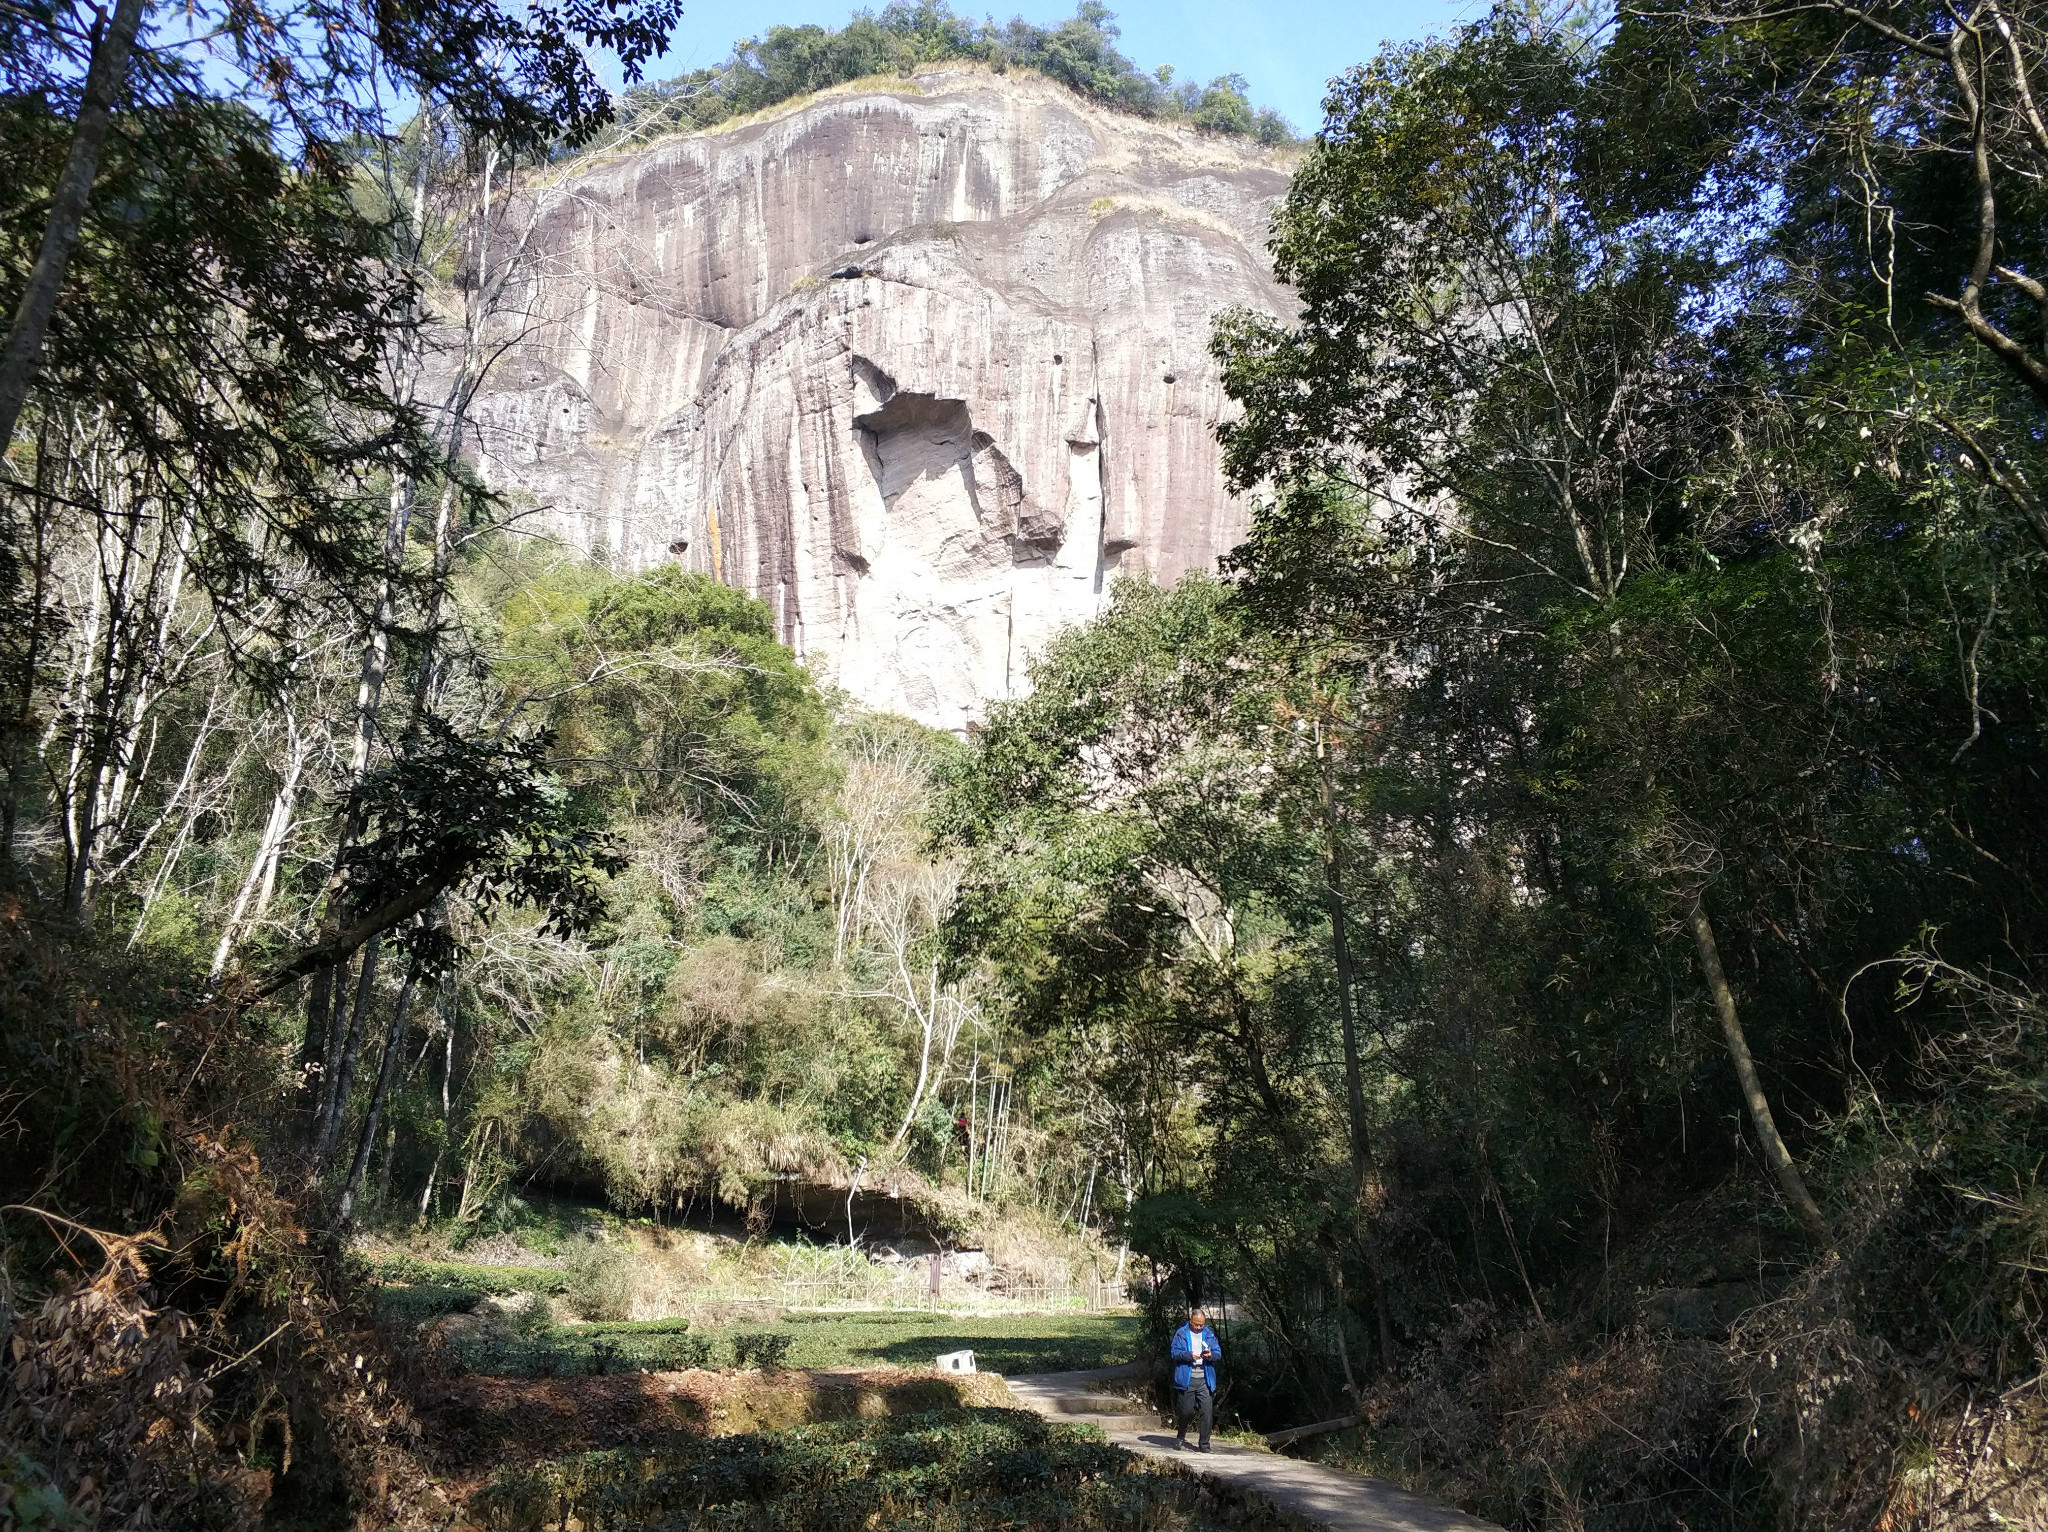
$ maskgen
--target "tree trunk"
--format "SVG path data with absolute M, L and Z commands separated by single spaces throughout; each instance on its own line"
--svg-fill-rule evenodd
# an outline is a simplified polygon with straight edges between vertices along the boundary
M 299 979 L 345 963 L 359 947 L 429 906 L 455 883 L 465 868 L 458 866 L 440 868 L 423 885 L 391 898 L 344 928 L 327 927 L 327 936 L 263 978 L 252 992 L 251 999 L 264 999 Z M 308 1056 L 312 1041 L 309 1017 Z
M 451 1087 L 454 1056 L 454 1018 L 444 1012 L 445 1031 L 444 1044 L 444 1067 L 441 1094 L 441 1115 L 434 1157 L 421 1197 L 417 1223 L 423 1228 L 429 1217 L 448 1140 L 451 1122 Z
M 455 548 L 456 516 L 460 505 L 453 480 L 442 486 L 436 510 L 431 578 L 420 629 L 420 650 L 412 707 L 415 720 L 430 711 L 434 698 L 441 613 L 451 572 Z
M 376 1192 L 377 1204 L 382 1208 L 389 1205 L 392 1172 L 396 1149 L 397 1125 L 394 1120 L 386 1127 L 383 1154 L 379 1164 Z
M 418 973 L 416 964 L 409 968 L 389 1027 L 378 1074 L 346 1182 L 339 1201 L 338 1214 L 344 1225 L 349 1220 L 374 1148 L 376 1131 L 401 1058 Z
M 978 1092 L 979 1080 L 979 1036 L 968 1082 L 969 1114 L 966 1181 L 970 1199 L 975 1198 L 977 1191 L 979 1108 Z
M 1699 896 L 1693 896 L 1685 918 L 1697 945 L 1701 970 L 1714 1001 L 1726 1045 L 1732 1059 L 1745 1102 L 1766 1161 L 1784 1197 L 1816 1240 L 1826 1244 L 1832 1237 L 1828 1223 L 1804 1183 L 1777 1128 L 1750 1051 L 1732 992 L 1723 970 L 1713 932 Z
M 352 1090 L 379 964 L 381 935 L 372 939 L 365 951 L 346 1030 L 336 1062 L 330 1076 L 314 1155 L 316 1167 L 324 1169 L 338 1143 L 343 1120 Z
M 1346 1394 L 1356 1400 L 1361 1393 L 1352 1368 L 1345 1331 L 1347 1312 L 1342 1266 L 1335 1249 L 1334 1242 L 1327 1242 L 1325 1250 L 1326 1276 L 1333 1297 L 1334 1335 Z
M 144 0 L 119 0 L 111 18 L 97 35 L 65 166 L 58 182 L 39 251 L 11 325 L 4 354 L 0 354 L 0 451 L 10 442 L 42 357 L 45 339 L 71 258 L 82 235 L 84 219 L 116 103 L 126 82 L 130 56 L 145 10 Z
M 898 968 L 902 975 L 909 1001 L 908 1006 L 921 1022 L 922 1035 L 919 1074 L 902 1123 L 886 1152 L 888 1158 L 893 1159 L 907 1140 L 923 1100 L 930 1075 L 930 1055 L 936 1023 L 936 1011 L 938 1003 L 936 971 L 926 1005 L 917 1004 L 915 985 L 899 956 Z
M 253 998 L 262 999 L 304 975 L 339 966 L 344 976 L 333 1003 L 342 1006 L 349 958 L 358 947 L 374 939 L 405 914 L 388 917 L 394 902 L 365 918 L 348 909 L 346 887 L 338 882 L 348 855 L 366 828 L 353 791 L 366 777 L 377 731 L 376 720 L 389 659 L 389 633 L 415 499 L 416 483 L 410 474 L 398 473 L 390 485 L 382 571 L 360 662 L 347 780 L 349 805 L 330 856 L 329 886 L 316 944 L 260 981 Z M 332 1147 L 327 1105 L 331 1097 L 325 1097 L 317 1119 L 320 1143 L 316 1145 L 316 1161 L 323 1164 Z M 413 199 L 414 241 L 416 248 L 423 211 L 425 157 L 422 153 Z M 416 331 L 396 362 L 401 377 L 408 377 L 417 360 Z M 331 1073 L 336 1067 L 337 1030 L 330 1023 L 322 1063 Z M 407 914 L 423 909 L 445 884 L 416 892 Z M 316 1036 L 309 1016 L 308 1054 Z
M 474 1135 L 466 1158 L 456 1217 L 458 1224 L 468 1224 L 479 1210 L 483 1194 L 479 1190 L 479 1175 L 484 1169 L 489 1139 L 496 1126 L 494 1118 L 481 1124 Z
M 36 452 L 36 498 L 30 520 L 32 531 L 30 555 L 33 578 L 28 591 L 26 636 L 19 668 L 12 678 L 19 683 L 10 705 L 10 716 L 0 734 L 7 753 L 7 781 L 4 809 L 0 809 L 0 888 L 11 887 L 15 881 L 14 848 L 23 788 L 38 754 L 30 747 L 35 731 L 36 692 L 44 661 L 44 646 L 52 625 L 45 619 L 50 607 L 48 587 L 51 579 L 51 495 L 48 482 L 50 451 L 46 422 Z M 4 451 L 6 441 L 0 438 L 0 451 Z
M 318 1043 L 321 1068 L 319 1097 L 315 1116 L 314 1135 L 316 1140 L 324 1128 L 334 1088 L 334 1074 L 341 1058 L 357 970 L 353 954 L 329 971 L 326 1007 L 319 1020 Z
M 224 973 L 245 919 L 261 915 L 275 886 L 276 869 L 291 828 L 299 784 L 307 753 L 289 704 L 283 709 L 286 734 L 286 759 L 272 805 L 253 858 L 222 929 L 208 976 L 209 987 L 217 984 Z
M 1374 1243 L 1366 1228 L 1369 1214 L 1378 1201 L 1380 1190 L 1370 1139 L 1363 1092 L 1362 1067 L 1355 1016 L 1352 969 L 1342 885 L 1342 847 L 1338 831 L 1332 762 L 1318 723 L 1316 742 L 1324 812 L 1326 897 L 1331 923 L 1340 1022 L 1346 1069 L 1347 1107 L 1350 1122 L 1355 1224 L 1363 1262 L 1372 1291 L 1382 1368 L 1391 1367 L 1394 1358 L 1391 1319 Z
M 329 966 L 314 973 L 306 998 L 304 1023 L 299 1060 L 301 1077 L 300 1106 L 305 1109 L 311 1089 L 311 1076 L 315 1065 L 324 1070 L 326 1066 L 325 1045 L 336 971 Z M 321 1098 L 316 1096 L 311 1099 L 316 1103 Z

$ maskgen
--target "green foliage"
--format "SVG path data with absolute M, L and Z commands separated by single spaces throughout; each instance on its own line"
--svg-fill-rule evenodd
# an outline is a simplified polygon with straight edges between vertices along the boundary
M 487 1376 L 533 1378 L 616 1374 L 624 1372 L 672 1371 L 711 1367 L 730 1360 L 735 1367 L 747 1365 L 730 1347 L 717 1347 L 709 1336 L 668 1331 L 642 1332 L 603 1327 L 552 1328 L 540 1323 L 529 1332 L 492 1330 L 456 1338 L 449 1343 L 452 1358 L 467 1370 Z
M 292 81 L 328 80 L 291 139 L 164 62 L 123 104 L 0 506 L 0 739 L 8 769 L 0 939 L 0 1166 L 34 1203 L 108 1232 L 130 1288 L 206 1330 L 203 1360 L 160 1324 L 180 1444 L 212 1438 L 280 1471 L 319 1376 L 346 1376 L 303 1252 L 345 1248 L 275 1210 L 239 1124 L 271 1164 L 298 1164 L 308 1083 L 378 1217 L 525 1238 L 534 1184 L 658 1213 L 715 1203 L 765 1225 L 786 1182 L 918 1169 L 1027 1223 L 1106 1222 L 1127 1240 L 1145 1318 L 832 1314 L 716 1330 L 633 1324 L 625 1257 L 553 1227 L 561 1270 L 391 1262 L 378 1303 L 394 1329 L 485 1306 L 443 1332 L 470 1367 L 535 1374 L 688 1366 L 916 1364 L 965 1345 L 1002 1370 L 1079 1367 L 1155 1350 L 1184 1300 L 1228 1296 L 1233 1403 L 1264 1420 L 1374 1407 L 1377 1435 L 1521 1525 L 1877 1524 L 2037 1384 L 2044 1337 L 2044 683 L 2040 154 L 2013 64 L 2042 56 L 2036 17 L 1882 7 L 1890 32 L 1831 10 L 1547 16 L 1519 6 L 1346 72 L 1273 229 L 1292 316 L 1222 319 L 1226 466 L 1253 515 L 1224 579 L 1123 585 L 964 746 L 823 697 L 755 599 L 673 568 L 627 577 L 484 531 L 478 490 L 388 377 L 424 340 L 402 195 L 330 164 L 364 61 L 382 58 L 444 109 L 513 141 L 578 140 L 604 113 L 566 39 L 579 30 L 646 57 L 647 21 L 575 6 L 536 25 L 416 7 L 301 58 L 293 29 L 237 34 Z M 658 1520 L 1156 1525 L 1166 1503 L 1085 1444 L 995 1416 L 507 1468 L 482 1503 L 505 1525 Z M 1095 101 L 1221 133 L 1285 136 L 1231 75 L 1200 88 L 1135 70 L 1098 3 L 1053 27 L 972 22 L 935 0 L 747 41 L 728 64 L 627 100 L 641 128 L 704 126 L 842 81 L 954 58 L 1035 70 Z M 71 137 L 63 37 L 33 16 L 2 37 L 0 286 L 22 286 Z M 303 1017 L 219 977 L 252 929 L 279 946 L 320 926 L 279 977 L 325 974 Z M 40 1455 L 0 1466 L 5 1517 L 55 1526 L 79 1474 Z M 38 1294 L 75 1260 L 63 1222 L 9 1222 L 9 1283 Z M 349 919 L 378 913 L 409 962 L 351 971 Z M 426 551 L 391 512 L 445 484 L 451 516 Z M 351 703 L 388 666 L 390 700 Z M 550 1293 L 593 1321 L 557 1327 Z
M 792 1315 L 774 1329 L 791 1339 L 787 1365 L 810 1368 L 889 1365 L 903 1367 L 928 1367 L 938 1353 L 974 1348 L 978 1368 L 999 1373 L 1043 1372 L 1118 1365 L 1132 1360 L 1135 1338 L 1133 1320 L 1117 1315 L 1038 1315 L 973 1318 L 924 1312 Z
M 389 766 L 366 776 L 351 796 L 348 811 L 368 832 L 342 859 L 345 884 L 354 907 L 365 911 L 408 900 L 421 909 L 432 895 L 459 885 L 471 907 L 486 915 L 501 903 L 530 905 L 542 914 L 542 930 L 564 935 L 590 928 L 603 913 L 600 879 L 626 865 L 604 834 L 584 821 L 548 769 L 552 740 L 545 734 L 509 740 L 467 739 L 431 716 Z M 403 927 L 395 944 L 436 969 L 450 963 L 444 929 L 438 926 Z
M 25 1454 L 17 1452 L 0 1461 L 0 1515 L 5 1515 L 8 1532 L 60 1532 L 87 1524 L 85 1519 L 50 1481 L 48 1470 Z
M 1231 562 L 1241 622 L 1280 645 L 1279 671 L 1310 676 L 1329 735 L 1332 863 L 1342 863 L 1360 1017 L 1377 1211 L 1304 1260 L 1331 1191 L 1139 1201 L 1130 1226 L 1178 1272 L 1219 1264 L 1242 1292 L 1341 1291 L 1264 1327 L 1302 1395 L 1333 1358 L 1301 1362 L 1317 1314 L 1324 1335 L 1441 1345 L 1390 1418 L 1426 1437 L 1449 1389 L 1469 1412 L 1502 1390 L 1546 1390 L 1529 1357 L 1602 1347 L 1669 1411 L 1672 1461 L 1651 1470 L 1616 1440 L 1595 1448 L 1558 1414 L 1483 1473 L 1500 1483 L 1542 1457 L 1552 1488 L 1515 1491 L 1518 1517 L 1627 1516 L 1646 1494 L 1733 1508 L 1739 1495 L 1776 1495 L 1785 1520 L 1862 1521 L 1890 1503 L 1883 1454 L 1920 1451 L 1927 1428 L 1901 1412 L 1906 1355 L 1979 1357 L 1947 1385 L 1978 1399 L 2038 1342 L 2038 1302 L 1982 1263 L 2028 1244 L 2040 1122 L 2007 1088 L 2038 1005 L 2045 844 L 2030 760 L 2043 737 L 2041 568 L 2022 389 L 1931 308 L 1904 314 L 1890 285 L 1910 266 L 1918 292 L 1968 264 L 1955 157 L 1931 148 L 1963 116 L 1944 68 L 1887 35 L 1796 12 L 1708 21 L 1630 13 L 1609 44 L 1506 6 L 1450 37 L 1392 50 L 1336 81 L 1327 124 L 1276 220 L 1275 267 L 1302 295 L 1297 322 L 1229 316 L 1214 343 L 1242 416 L 1222 431 L 1233 480 L 1273 486 Z M 1628 1350 L 1636 1300 L 1613 1297 L 1618 1231 L 1663 1209 L 1742 1207 L 1750 1144 L 1781 1130 L 1834 1223 L 1812 1254 L 1784 1196 L 1756 1220 L 1759 1275 L 1777 1306 L 1751 1313 L 1711 1364 Z M 1712 1399 L 1746 1397 L 1778 1463 L 1768 1492 L 1722 1456 Z M 1530 1315 L 1531 1352 L 1481 1338 L 1506 1304 Z M 1641 1237 L 1644 1285 L 1701 1280 L 1649 1255 L 1673 1231 Z M 1989 1033 L 2001 1065 L 1959 1072 L 1956 1039 Z M 1927 1159 L 1967 1143 L 1970 1170 L 1937 1194 Z M 2000 107 L 1990 175 L 2005 178 L 2024 156 Z M 1843 215 L 1844 186 L 1924 232 Z M 1740 1096 L 1725 1049 L 1758 1062 L 1762 1084 Z M 1730 988 L 1711 1002 L 1700 973 L 1711 941 Z M 1102 797 L 1145 790 L 1119 763 Z M 1745 1155 L 1700 1127 L 1735 1121 Z M 1895 966 L 1942 982 L 1887 986 Z
M 784 850 L 825 781 L 821 757 L 828 716 L 812 682 L 788 649 L 774 640 L 767 606 L 700 573 L 666 567 L 631 580 L 606 580 L 591 569 L 535 570 L 500 598 L 506 653 L 497 670 L 515 704 L 534 707 L 557 733 L 557 755 L 583 768 L 573 775 L 582 791 L 612 812 L 651 821 L 682 813 L 722 830 L 726 844 L 743 837 L 765 853 Z
M 400 1335 L 447 1315 L 471 1312 L 486 1294 L 479 1287 L 416 1281 L 401 1285 L 385 1284 L 377 1288 L 375 1306 L 378 1318 Z
M 764 605 L 702 576 L 669 568 L 622 579 L 593 564 L 499 543 L 483 548 L 461 578 L 465 610 L 496 651 L 494 673 L 515 706 L 548 731 L 550 763 L 570 786 L 564 813 L 623 852 L 599 889 L 600 917 L 573 943 L 526 918 L 497 917 L 492 957 L 467 969 L 465 1011 L 481 1027 L 467 1129 L 478 1148 L 462 1219 L 476 1230 L 496 1225 L 491 1184 L 522 1168 L 562 1185 L 600 1190 L 619 1210 L 679 1210 L 705 1198 L 752 1214 L 772 1201 L 778 1177 L 846 1175 L 859 1156 L 889 1149 L 905 1119 L 923 1053 L 921 1031 L 876 943 L 877 900 L 910 898 L 905 939 L 914 946 L 937 911 L 911 897 L 927 863 L 922 816 L 931 765 L 959 748 L 908 722 L 828 709 L 808 674 L 777 641 Z M 942 1054 L 908 1148 L 939 1170 L 951 1135 L 933 1130 L 957 1098 L 963 1064 Z
M 1018 1021 L 1042 1037 L 1040 1060 L 1136 1170 L 1124 1208 L 1109 1210 L 1132 1246 L 1173 1272 L 1171 1300 L 1198 1300 L 1220 1280 L 1238 1286 L 1260 1273 L 1260 1321 L 1295 1331 L 1310 1323 L 1300 1308 L 1323 1289 L 1325 1246 L 1341 1226 L 1344 1108 L 1325 1060 L 1342 1054 L 1329 997 L 1313 686 L 1287 673 L 1278 650 L 1247 627 L 1223 586 L 1191 576 L 1170 592 L 1124 581 L 1097 622 L 1055 641 L 1033 667 L 1031 697 L 994 708 L 974 757 L 950 777 L 941 823 L 975 851 L 949 933 L 955 950 L 993 961 Z
M 729 1337 L 734 1368 L 743 1369 L 756 1368 L 771 1369 L 780 1367 L 791 1349 L 792 1340 L 788 1335 L 769 1332 L 746 1333 L 741 1331 Z
M 1924 1355 L 1930 1347 L 1956 1354 L 1966 1378 L 1994 1376 L 1999 1355 L 2023 1343 L 2039 1350 L 2048 1340 L 2048 1188 L 2041 1179 L 2048 1152 L 2048 1014 L 2036 997 L 1929 957 L 1894 965 L 1904 997 L 1936 991 L 1961 1011 L 1966 1027 L 1933 1042 L 1917 1061 L 1916 1091 L 1903 1099 L 1860 1098 L 1835 1123 L 1824 1157 L 1831 1173 L 1848 1190 L 1841 1269 L 1817 1276 L 1820 1301 Z

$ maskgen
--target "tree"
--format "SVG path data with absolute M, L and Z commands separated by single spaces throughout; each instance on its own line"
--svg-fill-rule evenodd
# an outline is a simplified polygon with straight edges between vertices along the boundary
M 1221 429 L 1232 479 L 1355 489 L 1381 499 L 1385 557 L 1406 564 L 1390 583 L 1419 578 L 1428 592 L 1397 601 L 1392 617 L 1413 614 L 1417 626 L 1393 635 L 1397 649 L 1450 651 L 1446 630 L 1507 618 L 1503 641 L 1576 605 L 1611 610 L 1627 588 L 1683 558 L 1686 540 L 1714 534 L 1674 493 L 1714 447 L 1725 403 L 1688 305 L 1715 269 L 1702 241 L 1611 220 L 1585 170 L 1582 125 L 1596 113 L 1591 57 L 1579 38 L 1499 15 L 1452 42 L 1426 45 L 1346 75 L 1333 89 L 1325 131 L 1275 224 L 1276 271 L 1303 292 L 1304 314 L 1294 326 L 1242 315 L 1220 327 L 1215 348 L 1245 416 Z M 1682 864 L 1645 867 L 1685 912 L 1763 1150 L 1790 1203 L 1819 1238 L 1827 1228 L 1779 1135 L 1715 951 L 1712 926 Z M 1368 616 L 1363 664 L 1377 665 L 1383 630 Z M 1245 563 L 1264 575 L 1271 555 L 1255 543 Z M 1511 650 L 1489 645 L 1486 663 L 1500 665 Z M 1655 793 L 1648 763 L 1634 794 Z
M 10 584 L 30 618 L 8 636 L 16 648 L 8 821 L 18 825 L 36 776 L 29 741 L 36 694 L 58 674 L 55 726 L 34 749 L 64 748 L 68 764 L 54 786 L 60 818 L 69 826 L 65 885 L 75 916 L 90 905 L 105 838 L 120 827 L 105 811 L 134 796 L 112 786 L 132 773 L 178 666 L 227 666 L 241 682 L 266 690 L 291 670 L 298 640 L 354 599 L 353 580 L 365 564 L 374 480 L 425 455 L 425 446 L 376 381 L 392 289 L 374 264 L 380 238 L 335 186 L 293 177 L 269 151 L 263 127 L 238 109 L 198 103 L 147 114 L 147 132 L 116 138 L 103 167 L 103 184 L 127 211 L 72 264 L 72 284 L 83 300 L 52 336 L 35 397 L 34 432 L 18 444 L 6 497 Z M 29 111 L 5 119 L 17 164 L 58 150 L 48 119 Z M 26 176 L 3 228 L 26 248 L 35 180 Z
M 1778 216 L 1753 222 L 1731 245 L 1755 290 L 1775 289 L 1784 305 L 1783 340 L 1807 336 L 1818 342 L 1791 370 L 1837 371 L 1829 386 L 1870 409 L 1860 424 L 1882 438 L 1900 429 L 1937 431 L 1949 437 L 1951 458 L 2000 498 L 2038 548 L 2045 545 L 2036 432 L 2048 385 L 2048 358 L 2029 339 L 2044 292 L 2040 165 L 2048 147 L 2039 92 L 2048 43 L 2034 14 L 1988 2 L 1924 13 L 1904 5 L 1825 2 L 1784 7 L 1689 5 L 1670 13 L 1625 10 L 1605 70 L 1612 82 L 1611 149 L 1656 173 L 1635 173 L 1619 190 L 1642 216 L 1684 216 L 1711 203 L 1777 199 Z
M 954 951 L 990 961 L 1014 1017 L 1090 1071 L 1124 1055 L 1147 1075 L 1148 1111 L 1118 1125 L 1136 1142 L 1106 1147 L 1152 1167 L 1150 1193 L 1199 1193 L 1208 1213 L 1175 1215 L 1173 1241 L 1194 1237 L 1192 1216 L 1213 1264 L 1271 1299 L 1273 1319 L 1290 1335 L 1314 1324 L 1332 1273 L 1320 1252 L 1328 1244 L 1365 1263 L 1369 1297 L 1379 1298 L 1370 1199 L 1367 1105 L 1341 1068 L 1334 1086 L 1313 1061 L 1326 1043 L 1357 1045 L 1345 998 L 1330 986 L 1327 953 L 1342 929 L 1340 902 L 1333 901 L 1312 710 L 1270 645 L 1243 627 L 1219 584 L 1191 575 L 1170 593 L 1124 581 L 1096 623 L 1055 641 L 1033 666 L 1031 697 L 996 707 L 971 756 L 951 775 L 939 825 L 972 852 L 950 932 Z M 1302 1198 L 1273 1203 L 1271 1186 L 1297 1176 Z M 1134 1201 L 1132 1229 L 1154 1228 L 1148 1202 Z M 1305 1250 L 1311 1282 L 1296 1289 Z M 1088 1088 L 1113 1090 L 1107 1069 Z
M 380 88 L 417 89 L 445 102 L 463 123 L 524 146 L 562 137 L 580 143 L 609 119 L 612 106 L 582 49 L 601 46 L 620 55 L 630 81 L 648 58 L 661 52 L 681 7 L 672 0 L 658 0 L 643 12 L 626 9 L 622 0 L 570 0 L 516 14 L 492 6 L 456 8 L 428 3 L 368 11 L 348 3 L 320 6 L 311 27 L 258 6 L 236 8 L 223 31 L 230 71 L 240 75 L 240 93 L 264 100 L 292 131 L 307 162 L 331 176 L 339 166 L 335 140 L 384 128 Z M 0 442 L 10 442 L 40 362 L 72 256 L 85 232 L 88 203 L 118 107 L 130 88 L 131 62 L 149 8 L 145 0 L 120 0 L 111 14 L 84 23 L 78 7 L 37 18 L 35 33 L 13 36 L 14 59 L 34 58 L 39 85 L 55 94 L 63 63 L 83 64 L 78 104 L 35 261 L 16 304 L 0 366 Z M 193 82 L 170 40 L 144 49 L 148 75 L 177 92 L 191 91 Z

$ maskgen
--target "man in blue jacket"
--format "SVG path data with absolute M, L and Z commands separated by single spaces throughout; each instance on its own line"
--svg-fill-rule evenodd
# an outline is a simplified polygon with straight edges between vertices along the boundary
M 1199 1451 L 1210 1452 L 1216 1378 L 1215 1364 L 1222 1356 L 1213 1330 L 1208 1329 L 1206 1311 L 1198 1307 L 1191 1311 L 1188 1321 L 1172 1336 L 1171 1357 L 1175 1365 L 1173 1379 L 1176 1396 L 1177 1448 L 1185 1449 L 1187 1428 L 1191 1417 L 1199 1413 Z

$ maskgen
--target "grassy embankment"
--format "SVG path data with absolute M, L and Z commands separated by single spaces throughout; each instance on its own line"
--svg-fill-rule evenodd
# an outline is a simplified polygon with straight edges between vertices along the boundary
M 914 1312 L 790 1314 L 771 1324 L 686 1328 L 683 1321 L 614 1322 L 554 1328 L 535 1338 L 507 1337 L 469 1359 L 479 1370 L 516 1374 L 553 1363 L 561 1370 L 605 1370 L 603 1364 L 571 1369 L 578 1357 L 608 1355 L 615 1366 L 782 1366 L 795 1369 L 928 1368 L 938 1354 L 972 1348 L 979 1370 L 1010 1374 L 1111 1366 L 1133 1359 L 1138 1342 L 1137 1319 L 1126 1315 L 1060 1315 L 964 1316 Z
M 545 1376 L 722 1366 L 814 1369 L 929 1366 L 939 1353 L 973 1348 L 981 1370 L 1014 1373 L 1114 1365 L 1131 1359 L 1138 1343 L 1137 1320 L 1129 1314 L 958 1315 L 939 1311 L 790 1312 L 766 1322 L 701 1325 L 682 1318 L 557 1324 L 544 1303 L 534 1302 L 508 1322 L 451 1334 L 448 1341 L 464 1368 L 497 1376 Z M 416 1261 L 384 1262 L 378 1309 L 388 1325 L 415 1326 L 476 1308 L 486 1297 L 547 1296 L 564 1291 L 570 1276 L 559 1269 Z

